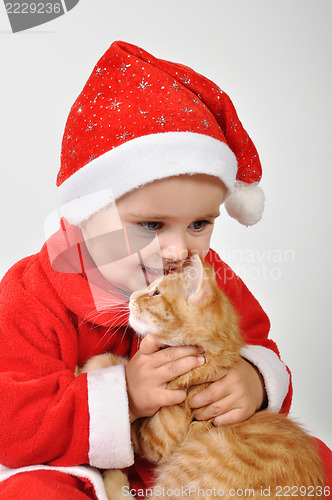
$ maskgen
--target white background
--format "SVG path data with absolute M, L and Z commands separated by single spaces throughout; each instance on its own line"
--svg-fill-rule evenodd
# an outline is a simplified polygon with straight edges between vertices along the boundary
M 262 184 L 267 198 L 264 219 L 254 228 L 244 228 L 224 214 L 215 231 L 213 246 L 239 273 L 266 310 L 272 322 L 271 337 L 277 342 L 283 358 L 292 370 L 294 387 L 292 414 L 332 448 L 331 347 L 331 190 L 331 92 L 332 2 L 328 0 L 143 0 L 137 1 L 81 0 L 73 10 L 54 21 L 22 33 L 12 34 L 3 3 L 0 4 L 0 169 L 1 248 L 0 277 L 18 259 L 38 251 L 44 240 L 43 224 L 45 217 L 56 208 L 55 178 L 58 169 L 62 134 L 68 112 L 98 59 L 115 39 L 119 39 L 138 44 L 158 57 L 184 63 L 218 83 L 231 97 L 244 124 L 259 150 L 264 172 Z

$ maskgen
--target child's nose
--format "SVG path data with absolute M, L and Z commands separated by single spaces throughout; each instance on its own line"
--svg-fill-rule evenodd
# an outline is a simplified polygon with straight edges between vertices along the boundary
M 177 262 L 181 262 L 187 259 L 188 255 L 188 247 L 187 242 L 185 236 L 181 235 L 177 235 L 170 238 L 165 241 L 161 242 L 161 255 L 164 260 Z

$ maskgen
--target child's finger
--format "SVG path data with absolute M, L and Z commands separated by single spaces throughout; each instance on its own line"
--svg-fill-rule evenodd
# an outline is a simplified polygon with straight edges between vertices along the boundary
M 195 346 L 180 346 L 176 347 L 169 347 L 159 351 L 154 357 L 154 367 L 157 368 L 165 366 L 169 372 L 177 371 L 176 366 L 177 362 L 183 359 L 193 357 L 198 357 L 202 358 L 202 351 L 199 347 Z M 203 358 L 201 365 L 206 361 Z M 191 364 L 191 362 L 188 363 Z
M 222 378 L 221 380 L 211 384 L 206 388 L 196 394 L 190 398 L 190 408 L 201 408 L 210 404 L 218 401 L 226 397 L 231 391 L 229 384 L 223 382 L 227 380 Z M 223 377 L 227 376 L 228 370 L 224 368 Z M 220 370 L 220 374 L 222 373 Z
M 236 408 L 214 418 L 213 423 L 216 426 L 226 425 L 230 425 L 243 422 L 252 416 L 252 413 L 244 411 L 246 409 Z
M 142 354 L 147 355 L 153 354 L 154 353 L 158 351 L 165 346 L 156 335 L 152 334 L 148 334 L 142 339 L 139 350 Z
M 217 401 L 195 411 L 195 418 L 198 420 L 206 420 L 220 416 L 229 413 L 230 411 L 240 409 L 234 400 L 234 398 L 230 393 L 228 395 L 218 401 Z
M 204 349 L 199 346 L 186 346 L 166 347 L 164 343 L 155 335 L 149 333 L 142 341 L 140 347 L 140 353 L 146 355 L 157 354 L 154 358 L 153 366 L 156 368 L 160 367 L 169 363 L 172 363 L 183 358 L 193 356 L 200 356 L 204 353 Z M 171 372 L 173 368 L 172 364 L 168 369 Z
M 170 406 L 182 403 L 186 398 L 187 394 L 188 393 L 184 390 L 178 389 L 180 390 L 167 390 L 163 391 L 162 401 L 161 402 L 161 406 Z
M 158 369 L 162 383 L 167 383 L 172 381 L 178 377 L 185 374 L 195 368 L 197 368 L 205 363 L 205 357 L 197 355 L 189 355 L 175 360 L 167 363 L 159 367 Z

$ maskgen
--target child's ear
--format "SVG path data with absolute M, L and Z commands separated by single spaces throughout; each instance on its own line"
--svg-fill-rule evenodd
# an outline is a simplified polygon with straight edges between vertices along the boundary
M 204 272 L 204 268 L 201 260 L 198 255 L 194 255 L 191 259 L 191 265 L 185 270 L 186 274 L 187 291 L 188 293 L 187 297 L 187 301 L 195 304 L 196 305 L 203 305 L 205 301 L 209 298 L 212 292 L 211 288 L 209 285 L 208 279 Z

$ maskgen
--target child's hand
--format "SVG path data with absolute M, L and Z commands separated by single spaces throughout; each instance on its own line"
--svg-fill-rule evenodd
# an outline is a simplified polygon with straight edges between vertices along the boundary
M 206 420 L 214 417 L 213 425 L 227 425 L 241 422 L 251 417 L 254 413 L 265 405 L 266 401 L 266 396 L 263 379 L 257 369 L 243 358 L 230 369 L 221 369 L 216 380 L 206 389 L 192 397 L 189 405 L 193 408 L 200 408 L 195 415 L 196 420 Z
M 149 334 L 142 341 L 139 350 L 128 363 L 126 367 L 127 388 L 129 401 L 130 422 L 132 422 L 138 418 L 146 416 L 153 416 L 162 406 L 169 406 L 183 402 L 187 395 L 185 390 L 171 390 L 166 388 L 167 383 L 195 368 L 204 363 L 204 359 L 201 356 L 203 350 L 199 347 L 195 346 L 175 347 L 164 347 L 155 335 Z

